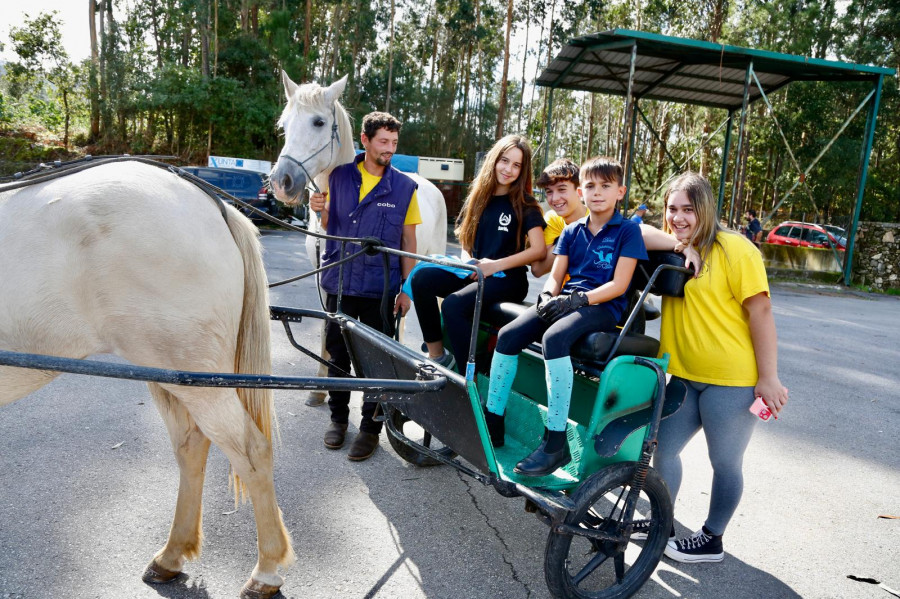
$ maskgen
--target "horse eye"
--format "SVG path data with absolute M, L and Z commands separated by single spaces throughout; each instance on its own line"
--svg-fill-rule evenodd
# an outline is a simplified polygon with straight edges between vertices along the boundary
M 313 121 L 313 125 L 316 127 L 320 127 L 324 126 L 325 122 L 321 117 L 315 117 Z

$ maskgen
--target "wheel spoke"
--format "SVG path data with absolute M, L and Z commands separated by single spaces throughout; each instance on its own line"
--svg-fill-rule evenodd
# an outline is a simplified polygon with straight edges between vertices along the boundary
M 432 436 L 430 432 L 426 430 L 425 429 L 423 436 L 423 445 L 428 448 L 432 447 L 431 446 Z
M 617 553 L 614 557 L 614 564 L 616 579 L 616 584 L 622 584 L 624 576 L 624 551 Z
M 584 566 L 572 580 L 577 587 L 585 578 L 595 571 L 598 567 L 604 563 L 609 556 L 606 554 L 598 551 L 595 556 Z

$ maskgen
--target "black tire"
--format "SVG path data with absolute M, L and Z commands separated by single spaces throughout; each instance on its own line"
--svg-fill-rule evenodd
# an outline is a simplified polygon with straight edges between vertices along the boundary
M 426 431 L 421 428 L 398 409 L 383 404 L 390 420 L 394 427 L 407 438 L 435 451 L 447 459 L 454 459 L 457 454 L 447 447 L 443 446 Z M 392 433 L 390 427 L 386 427 L 388 440 L 395 452 L 404 460 L 418 467 L 428 467 L 441 465 L 441 462 L 405 444 Z
M 657 472 L 651 468 L 648 472 L 632 521 L 650 520 L 650 530 L 647 537 L 640 545 L 628 543 L 624 552 L 620 544 L 550 531 L 545 553 L 545 577 L 550 592 L 556 597 L 568 599 L 623 599 L 631 596 L 640 589 L 655 569 L 663 554 L 673 524 L 673 509 L 667 487 Z M 613 533 L 625 526 L 623 507 L 632 483 L 636 462 L 626 462 L 607 467 L 585 480 L 572 496 L 577 508 L 564 520 L 567 525 Z M 617 583 L 616 570 L 617 565 L 623 569 L 621 578 Z

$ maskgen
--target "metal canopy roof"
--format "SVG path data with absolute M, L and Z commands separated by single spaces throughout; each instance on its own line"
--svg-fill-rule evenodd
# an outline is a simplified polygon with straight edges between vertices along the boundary
M 894 74 L 892 69 L 817 59 L 622 29 L 616 29 L 573 39 L 563 48 L 538 78 L 537 84 L 542 86 L 624 96 L 627 92 L 632 50 L 636 46 L 633 96 L 637 98 L 677 102 L 735 110 L 742 106 L 745 78 L 748 65 L 752 62 L 753 70 L 767 95 L 793 81 L 877 81 L 880 76 Z M 749 101 L 753 102 L 761 96 L 755 82 L 750 80 Z

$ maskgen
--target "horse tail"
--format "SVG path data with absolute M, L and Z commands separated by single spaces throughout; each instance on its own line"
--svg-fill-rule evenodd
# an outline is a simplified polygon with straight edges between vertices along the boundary
M 270 334 L 270 319 L 267 278 L 262 258 L 262 251 L 258 230 L 249 219 L 229 207 L 227 214 L 228 226 L 242 257 L 244 268 L 244 293 L 234 361 L 234 373 L 271 374 L 272 368 Z M 237 393 L 245 409 L 264 436 L 271 444 L 273 428 L 277 434 L 277 424 L 274 411 L 273 393 L 272 389 L 238 388 Z M 247 498 L 247 490 L 237 475 L 233 473 L 234 492 L 236 501 Z

